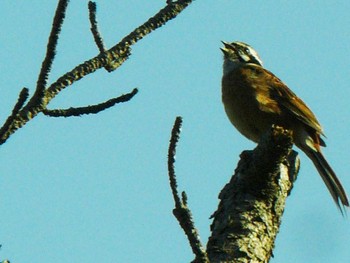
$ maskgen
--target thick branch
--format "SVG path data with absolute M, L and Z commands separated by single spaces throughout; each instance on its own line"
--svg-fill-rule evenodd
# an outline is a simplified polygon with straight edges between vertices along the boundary
M 291 153 L 292 143 L 292 135 L 287 131 L 278 127 L 274 127 L 271 133 L 264 137 L 257 147 L 252 151 L 242 153 L 240 162 L 231 180 L 219 194 L 220 202 L 218 209 L 213 215 L 214 219 L 211 226 L 212 234 L 207 245 L 207 251 L 210 262 L 268 262 L 272 254 L 275 239 L 278 232 L 286 200 L 298 172 L 299 160 L 295 152 Z

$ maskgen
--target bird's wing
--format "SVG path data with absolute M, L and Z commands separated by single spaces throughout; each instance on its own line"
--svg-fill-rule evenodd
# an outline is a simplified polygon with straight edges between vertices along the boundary
M 250 64 L 248 67 L 252 69 L 256 75 L 256 77 L 250 79 L 257 83 L 256 84 L 259 88 L 264 87 L 267 89 L 265 94 L 269 97 L 259 101 L 261 106 L 261 110 L 269 111 L 268 106 L 273 103 L 278 105 L 281 111 L 284 109 L 305 124 L 314 130 L 319 134 L 323 134 L 321 126 L 315 116 L 305 103 L 299 98 L 278 78 L 274 74 L 267 70 L 259 66 L 254 65 Z M 264 105 L 267 107 L 264 110 Z

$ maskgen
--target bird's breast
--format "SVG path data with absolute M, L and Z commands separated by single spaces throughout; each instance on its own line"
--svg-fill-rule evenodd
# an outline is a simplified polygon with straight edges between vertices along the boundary
M 241 71 L 237 70 L 223 76 L 222 82 L 222 100 L 228 117 L 231 122 L 239 132 L 249 139 L 255 142 L 258 142 L 262 134 L 270 128 L 273 122 L 273 115 L 263 111 L 260 108 L 261 95 L 261 87 L 254 85 L 250 85 L 246 75 L 242 75 Z

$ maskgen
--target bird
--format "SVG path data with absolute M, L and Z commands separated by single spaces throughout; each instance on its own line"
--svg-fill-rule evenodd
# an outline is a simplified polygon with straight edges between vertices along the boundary
M 275 124 L 291 131 L 293 135 L 293 143 L 309 157 L 315 166 L 328 189 L 334 201 L 341 212 L 349 205 L 348 197 L 340 181 L 322 153 L 320 148 L 327 146 L 321 136 L 325 137 L 322 127 L 314 114 L 306 104 L 276 76 L 271 72 L 263 67 L 263 63 L 256 50 L 246 43 L 240 42 L 226 42 L 222 41 L 223 63 L 222 92 L 222 100 L 226 114 L 233 125 L 242 135 L 254 142 L 258 143 L 261 137 Z

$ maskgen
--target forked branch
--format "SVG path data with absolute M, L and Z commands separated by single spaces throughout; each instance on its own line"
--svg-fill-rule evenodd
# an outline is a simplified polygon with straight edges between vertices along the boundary
M 180 131 L 182 124 L 182 118 L 177 116 L 172 130 L 170 142 L 168 152 L 168 173 L 172 192 L 175 204 L 175 209 L 173 209 L 173 214 L 177 219 L 180 225 L 184 231 L 188 239 L 193 252 L 195 255 L 195 260 L 192 262 L 203 263 L 209 262 L 205 250 L 200 242 L 198 230 L 196 229 L 192 218 L 192 214 L 187 204 L 187 197 L 185 192 L 182 192 L 182 198 L 180 198 L 177 188 L 177 184 L 174 165 L 175 163 L 176 146 L 179 139 Z
M 47 82 L 53 60 L 55 56 L 57 43 L 69 1 L 67 0 L 59 0 L 47 47 L 46 56 L 42 64 L 42 67 L 38 78 L 36 91 L 27 104 L 23 104 L 15 109 L 13 109 L 11 114 L 0 130 L 0 145 L 4 143 L 11 135 L 44 110 L 46 114 L 56 114 L 62 116 L 72 114 L 72 116 L 80 112 L 83 114 L 96 113 L 107 108 L 111 105 L 117 103 L 119 99 L 115 98 L 103 103 L 92 106 L 92 108 L 87 107 L 73 110 L 69 114 L 69 110 L 62 110 L 54 113 L 46 108 L 50 101 L 64 89 L 88 75 L 103 67 L 110 72 L 118 68 L 131 55 L 131 46 L 153 31 L 165 24 L 183 11 L 193 0 L 180 0 L 169 3 L 154 16 L 137 28 L 124 38 L 116 45 L 109 50 L 105 50 L 102 39 L 97 29 L 96 14 L 96 4 L 89 2 L 90 12 L 90 20 L 95 41 L 99 47 L 100 54 L 93 58 L 82 63 L 60 77 L 47 88 Z M 136 92 L 130 94 L 134 96 Z

